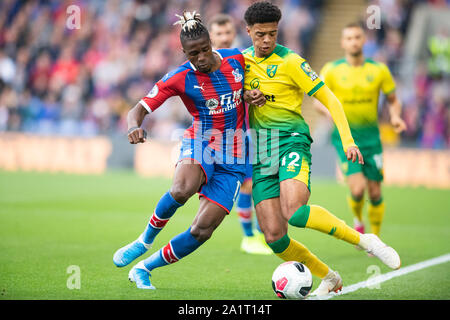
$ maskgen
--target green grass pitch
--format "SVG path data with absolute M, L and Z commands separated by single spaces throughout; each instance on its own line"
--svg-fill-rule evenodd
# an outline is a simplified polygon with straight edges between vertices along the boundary
M 167 179 L 150 179 L 140 177 L 131 172 L 112 172 L 99 176 L 33 173 L 0 173 L 0 299 L 161 299 L 170 300 L 211 299 L 218 300 L 277 299 L 271 288 L 271 274 L 282 261 L 275 256 L 260 256 L 244 254 L 239 249 L 242 233 L 235 210 L 218 228 L 211 239 L 191 255 L 172 265 L 154 270 L 151 279 L 157 291 L 139 290 L 126 279 L 131 265 L 124 268 L 116 268 L 111 260 L 115 250 L 136 239 L 143 230 L 159 197 L 169 188 L 171 181 Z M 405 266 L 445 254 L 450 252 L 450 198 L 448 190 L 435 190 L 423 188 L 402 188 L 385 186 L 383 190 L 387 209 L 382 230 L 382 239 L 398 251 Z M 289 232 L 290 236 L 300 241 L 341 275 L 345 286 L 366 280 L 373 274 L 367 270 L 372 264 L 381 274 L 391 271 L 375 258 L 371 258 L 344 242 L 316 231 L 291 228 Z M 333 299 L 450 299 L 450 274 L 449 263 L 444 263 L 381 283 L 379 289 L 362 289 Z M 311 203 L 322 205 L 352 226 L 352 217 L 346 206 L 347 188 L 332 181 L 312 181 Z M 198 198 L 194 197 L 180 209 L 159 235 L 147 256 L 167 243 L 172 237 L 188 228 L 197 210 Z M 67 268 L 74 265 L 80 268 L 80 289 L 68 289 L 72 278 Z M 320 279 L 314 278 L 314 289 L 318 284 Z

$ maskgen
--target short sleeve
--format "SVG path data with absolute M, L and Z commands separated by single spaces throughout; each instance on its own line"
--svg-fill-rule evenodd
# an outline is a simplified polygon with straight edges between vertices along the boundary
M 288 70 L 290 70 L 291 77 L 294 83 L 304 91 L 310 96 L 314 95 L 324 84 L 324 83 L 314 70 L 313 71 L 308 62 L 296 54 L 291 54 L 288 58 Z
M 150 113 L 154 111 L 158 108 L 169 98 L 173 96 L 177 96 L 181 94 L 180 85 L 184 83 L 184 78 L 180 75 L 181 73 L 174 74 L 168 73 L 160 80 L 156 83 L 148 94 L 139 101 L 144 108 Z

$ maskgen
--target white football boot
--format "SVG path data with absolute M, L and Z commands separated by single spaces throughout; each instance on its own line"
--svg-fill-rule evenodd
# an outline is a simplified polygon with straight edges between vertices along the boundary
M 360 238 L 360 242 L 359 246 L 366 251 L 369 255 L 373 255 L 382 261 L 386 265 L 392 269 L 399 269 L 401 265 L 401 261 L 399 256 L 397 252 L 393 248 L 388 246 L 379 239 L 379 237 L 374 234 L 361 234 Z
M 313 296 L 318 296 L 316 297 L 324 296 L 328 295 L 331 292 L 338 292 L 342 289 L 343 283 L 342 279 L 338 273 L 338 272 L 330 270 L 328 274 L 323 278 L 320 284 L 311 294 Z

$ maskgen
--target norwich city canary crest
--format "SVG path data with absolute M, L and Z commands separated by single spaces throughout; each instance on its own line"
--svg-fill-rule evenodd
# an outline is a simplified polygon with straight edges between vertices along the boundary
M 268 65 L 267 68 L 267 75 L 271 78 L 273 78 L 275 76 L 278 66 L 279 65 Z

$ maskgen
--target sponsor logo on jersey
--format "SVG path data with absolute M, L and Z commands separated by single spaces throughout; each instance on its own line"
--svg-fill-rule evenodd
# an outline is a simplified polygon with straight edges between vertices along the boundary
M 372 103 L 372 98 L 368 97 L 367 98 L 351 99 L 343 99 L 343 103 L 348 104 L 357 104 Z
M 217 108 L 219 104 L 218 100 L 214 98 L 213 98 L 206 100 L 206 107 L 210 109 L 211 110 L 213 110 Z
M 270 78 L 273 78 L 275 75 L 277 71 L 278 65 L 268 65 L 266 70 L 267 74 Z
M 253 89 L 258 89 L 260 86 L 260 80 L 257 78 L 253 78 L 255 79 L 252 79 L 250 83 L 250 87 Z
M 272 93 L 272 95 L 265 95 L 265 97 L 266 101 L 273 102 L 275 102 L 275 97 Z
M 218 114 L 226 112 L 236 108 L 242 101 L 242 87 L 241 89 L 230 92 L 219 96 L 220 100 L 219 102 L 217 99 L 210 99 L 206 101 L 206 106 L 210 109 L 209 114 L 210 115 Z M 223 108 L 216 108 L 220 105 Z
M 242 101 L 242 89 L 240 89 L 219 96 L 220 100 L 218 103 L 216 99 L 208 99 L 207 104 L 209 100 L 215 100 L 218 104 L 213 108 L 208 107 L 210 110 L 209 115 L 219 114 L 236 108 Z M 217 109 L 219 102 L 222 107 L 222 108 Z

